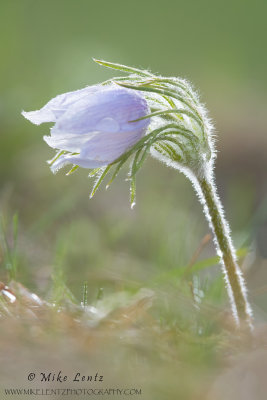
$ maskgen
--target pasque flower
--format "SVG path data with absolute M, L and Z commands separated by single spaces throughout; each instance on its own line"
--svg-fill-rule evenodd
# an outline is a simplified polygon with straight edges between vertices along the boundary
M 135 122 L 130 122 L 146 116 L 149 112 L 149 108 L 143 95 L 131 89 L 124 88 L 112 83 L 108 85 L 96 85 L 72 92 L 65 93 L 57 96 L 51 100 L 40 110 L 29 112 L 22 112 L 22 115 L 33 123 L 38 125 L 45 122 L 56 122 L 51 129 L 51 135 L 43 137 L 49 146 L 60 151 L 58 156 L 51 166 L 52 171 L 56 171 L 66 164 L 73 164 L 86 168 L 95 168 L 107 165 L 113 162 L 132 146 L 144 135 L 149 124 L 149 119 L 139 120 Z
M 228 224 L 224 216 L 223 208 L 217 193 L 214 175 L 214 162 L 216 157 L 213 128 L 206 111 L 194 89 L 186 80 L 174 77 L 162 77 L 146 71 L 118 64 L 95 60 L 101 65 L 127 73 L 127 77 L 116 77 L 116 84 L 111 80 L 103 84 L 64 94 L 56 97 L 40 110 L 22 114 L 33 123 L 55 122 L 50 135 L 43 138 L 49 145 L 59 151 L 51 163 L 51 168 L 55 171 L 69 162 L 75 165 L 70 172 L 78 167 L 95 168 L 89 175 L 97 177 L 92 191 L 91 198 L 106 176 L 114 168 L 108 186 L 113 181 L 124 164 L 131 158 L 129 177 L 131 184 L 131 204 L 135 203 L 135 186 L 136 176 L 148 154 L 185 174 L 191 181 L 203 206 L 204 212 L 214 236 L 214 241 L 221 264 L 232 309 L 237 325 L 244 324 L 248 330 L 252 330 L 252 313 L 247 297 L 245 282 L 237 261 L 236 252 L 233 245 Z

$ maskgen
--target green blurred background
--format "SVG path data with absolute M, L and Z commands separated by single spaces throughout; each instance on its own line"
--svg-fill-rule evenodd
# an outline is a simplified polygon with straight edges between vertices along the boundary
M 82 283 L 89 281 L 89 299 L 94 299 L 100 286 L 110 292 L 125 287 L 135 287 L 135 282 L 147 282 L 160 272 L 187 265 L 208 228 L 189 182 L 181 175 L 150 159 L 138 176 L 137 189 L 137 205 L 134 211 L 130 210 L 128 186 L 123 173 L 107 192 L 102 187 L 91 201 L 88 197 L 92 183 L 87 177 L 87 171 L 80 170 L 68 178 L 62 171 L 54 177 L 45 162 L 54 154 L 41 138 L 48 132 L 48 126 L 34 127 L 20 115 L 21 111 L 37 110 L 55 95 L 102 81 L 114 75 L 92 62 L 93 57 L 150 69 L 163 75 L 175 75 L 187 78 L 197 87 L 215 123 L 218 134 L 218 158 L 216 171 L 219 189 L 233 233 L 236 246 L 248 245 L 253 255 L 245 262 L 253 272 L 249 274 L 249 287 L 253 290 L 262 286 L 266 278 L 266 144 L 266 94 L 267 82 L 266 23 L 267 3 L 263 0 L 188 1 L 152 0 L 141 1 L 39 0 L 0 0 L 1 81 L 0 96 L 1 162 L 0 173 L 1 183 L 0 194 L 2 227 L 12 239 L 10 222 L 15 212 L 19 214 L 18 280 L 44 295 L 50 291 L 52 274 L 57 274 L 57 268 L 62 269 L 68 286 L 79 299 L 82 295 Z M 267 306 L 267 298 L 264 291 L 254 299 L 263 314 Z M 214 256 L 214 249 L 210 242 L 199 258 Z M 6 280 L 6 272 L 2 261 L 1 278 Z
M 13 305 L 0 296 L 0 315 L 12 316 L 1 321 L 0 392 L 5 385 L 28 385 L 26 371 L 38 372 L 38 368 L 68 371 L 73 375 L 75 367 L 87 374 L 98 369 L 105 377 L 105 384 L 112 387 L 129 384 L 144 389 L 144 400 L 187 400 L 203 399 L 222 371 L 247 350 L 233 329 L 227 313 L 229 306 L 219 268 L 216 264 L 214 244 L 210 241 L 196 258 L 196 251 L 209 229 L 191 185 L 184 176 L 149 158 L 137 178 L 137 206 L 131 211 L 129 200 L 129 183 L 125 181 L 126 169 L 106 192 L 104 186 L 89 200 L 92 184 L 87 171 L 80 169 L 68 178 L 62 170 L 54 177 L 46 163 L 54 154 L 41 137 L 48 133 L 49 125 L 34 126 L 21 116 L 20 112 L 38 109 L 54 96 L 105 80 L 115 74 L 93 63 L 92 57 L 150 69 L 164 76 L 173 75 L 188 78 L 198 89 L 216 125 L 218 154 L 216 169 L 218 187 L 232 231 L 236 248 L 243 248 L 243 257 L 240 262 L 245 273 L 257 325 L 267 322 L 267 179 L 266 91 L 267 87 L 266 19 L 267 0 L 131 1 L 123 0 L 0 0 L 0 280 L 6 283 L 17 267 L 16 280 L 57 307 L 41 306 L 22 288 L 10 283 L 18 299 Z M 256 359 L 252 364 L 242 359 L 239 366 L 225 377 L 221 376 L 216 395 L 212 394 L 209 400 L 244 399 L 244 393 L 254 393 L 249 385 L 265 390 L 267 365 Z M 266 328 L 254 343 L 261 357 L 266 358 Z M 94 305 L 95 314 L 80 306 L 85 281 L 88 285 L 88 305 Z M 199 273 L 180 274 L 181 269 L 197 261 L 203 270 Z M 16 249 L 12 225 L 18 215 L 18 244 Z M 249 384 L 238 388 L 241 378 Z M 232 390 L 233 396 L 225 394 L 225 390 Z M 261 385 L 255 379 L 262 376 Z

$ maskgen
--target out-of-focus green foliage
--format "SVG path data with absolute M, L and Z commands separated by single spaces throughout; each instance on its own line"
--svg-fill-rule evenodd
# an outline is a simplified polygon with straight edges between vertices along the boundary
M 118 373 L 120 364 L 145 387 L 153 399 L 196 398 L 193 386 L 199 389 L 207 376 L 209 381 L 235 345 L 223 323 L 214 319 L 217 312 L 220 319 L 228 305 L 216 263 L 214 247 L 210 240 L 200 253 L 196 251 L 208 228 L 189 182 L 176 172 L 149 158 L 138 176 L 137 205 L 133 211 L 129 207 L 127 182 L 118 179 L 107 192 L 102 188 L 89 200 L 92 183 L 87 177 L 88 172 L 81 169 L 67 177 L 62 171 L 53 177 L 46 162 L 53 155 L 42 139 L 50 126 L 34 127 L 20 116 L 20 111 L 37 109 L 57 94 L 102 81 L 115 75 L 92 62 L 91 56 L 158 71 L 162 75 L 183 76 L 200 89 L 201 96 L 216 123 L 219 137 L 217 171 L 219 189 L 237 248 L 247 248 L 248 252 L 243 258 L 250 294 L 257 320 L 266 320 L 267 297 L 265 292 L 266 272 L 266 254 L 262 243 L 266 243 L 266 88 L 267 84 L 266 21 L 267 4 L 265 0 L 247 1 L 165 1 L 153 0 L 130 2 L 119 0 L 100 2 L 88 0 L 0 0 L 0 40 L 1 44 L 0 81 L 0 201 L 1 213 L 0 280 L 7 282 L 9 277 L 14 278 L 49 301 L 58 304 L 65 301 L 76 306 L 84 300 L 84 282 L 88 282 L 86 298 L 89 305 L 121 309 L 143 287 L 156 292 L 156 301 L 143 322 L 133 319 L 134 328 L 116 331 L 104 344 L 98 337 L 104 337 L 114 321 L 113 314 L 107 321 L 107 327 L 93 333 L 84 326 L 72 329 L 76 316 L 65 315 L 53 318 L 49 311 L 42 321 L 42 327 L 30 321 L 29 330 L 15 318 L 15 326 L 6 324 L 4 336 L 5 349 L 16 348 L 18 354 L 26 355 L 28 335 L 35 335 L 35 350 L 46 335 L 68 364 L 78 363 L 79 350 L 85 355 L 84 365 L 96 350 L 99 354 L 94 359 L 95 365 L 106 365 L 114 357 Z M 4 363 L 6 376 L 11 376 L 12 366 Z M 180 275 L 179 267 L 186 268 L 189 273 Z M 111 373 L 110 384 L 114 384 L 114 377 Z M 137 336 L 131 334 L 136 327 Z

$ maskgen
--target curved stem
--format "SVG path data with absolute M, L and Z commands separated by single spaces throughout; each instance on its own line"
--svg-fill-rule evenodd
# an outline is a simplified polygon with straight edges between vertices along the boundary
M 244 324 L 252 331 L 252 312 L 247 298 L 245 282 L 240 268 L 237 263 L 236 253 L 231 240 L 229 227 L 224 216 L 223 208 L 216 191 L 216 187 L 214 183 L 213 178 L 210 174 L 205 174 L 204 177 L 198 178 L 195 186 L 200 198 L 201 203 L 204 207 L 204 211 L 214 235 L 214 241 L 217 249 L 217 253 L 221 260 L 221 264 L 225 279 L 233 314 L 237 325 Z

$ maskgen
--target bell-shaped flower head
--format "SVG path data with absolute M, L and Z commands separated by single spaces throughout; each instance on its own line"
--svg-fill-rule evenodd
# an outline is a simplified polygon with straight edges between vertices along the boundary
M 135 204 L 135 185 L 136 175 L 149 154 L 170 166 L 178 169 L 191 177 L 200 177 L 213 169 L 215 154 L 213 136 L 213 128 L 207 116 L 206 110 L 200 102 L 197 94 L 186 80 L 170 77 L 165 78 L 154 74 L 148 71 L 103 61 L 95 60 L 101 65 L 126 73 L 127 77 L 117 77 L 116 82 L 112 80 L 76 91 L 60 95 L 51 100 L 41 110 L 30 112 L 22 112 L 23 116 L 38 125 L 44 122 L 54 122 L 50 136 L 43 137 L 50 147 L 58 150 L 57 154 L 50 163 L 53 173 L 66 164 L 74 165 L 68 174 L 80 167 L 93 169 L 88 176 L 97 176 L 91 196 L 93 195 L 107 174 L 114 170 L 107 186 L 111 183 L 127 160 L 131 159 L 129 177 L 131 184 L 131 204 Z
M 29 112 L 23 112 L 22 115 L 33 123 L 38 125 L 45 122 L 55 122 L 50 135 L 43 138 L 49 146 L 60 151 L 51 166 L 53 173 L 66 164 L 72 164 L 85 168 L 97 168 L 111 164 L 143 137 L 149 124 L 149 119 L 139 120 L 149 113 L 149 108 L 144 96 L 134 90 L 121 87 L 112 83 L 108 85 L 97 85 L 60 95 L 52 99 L 40 110 Z

